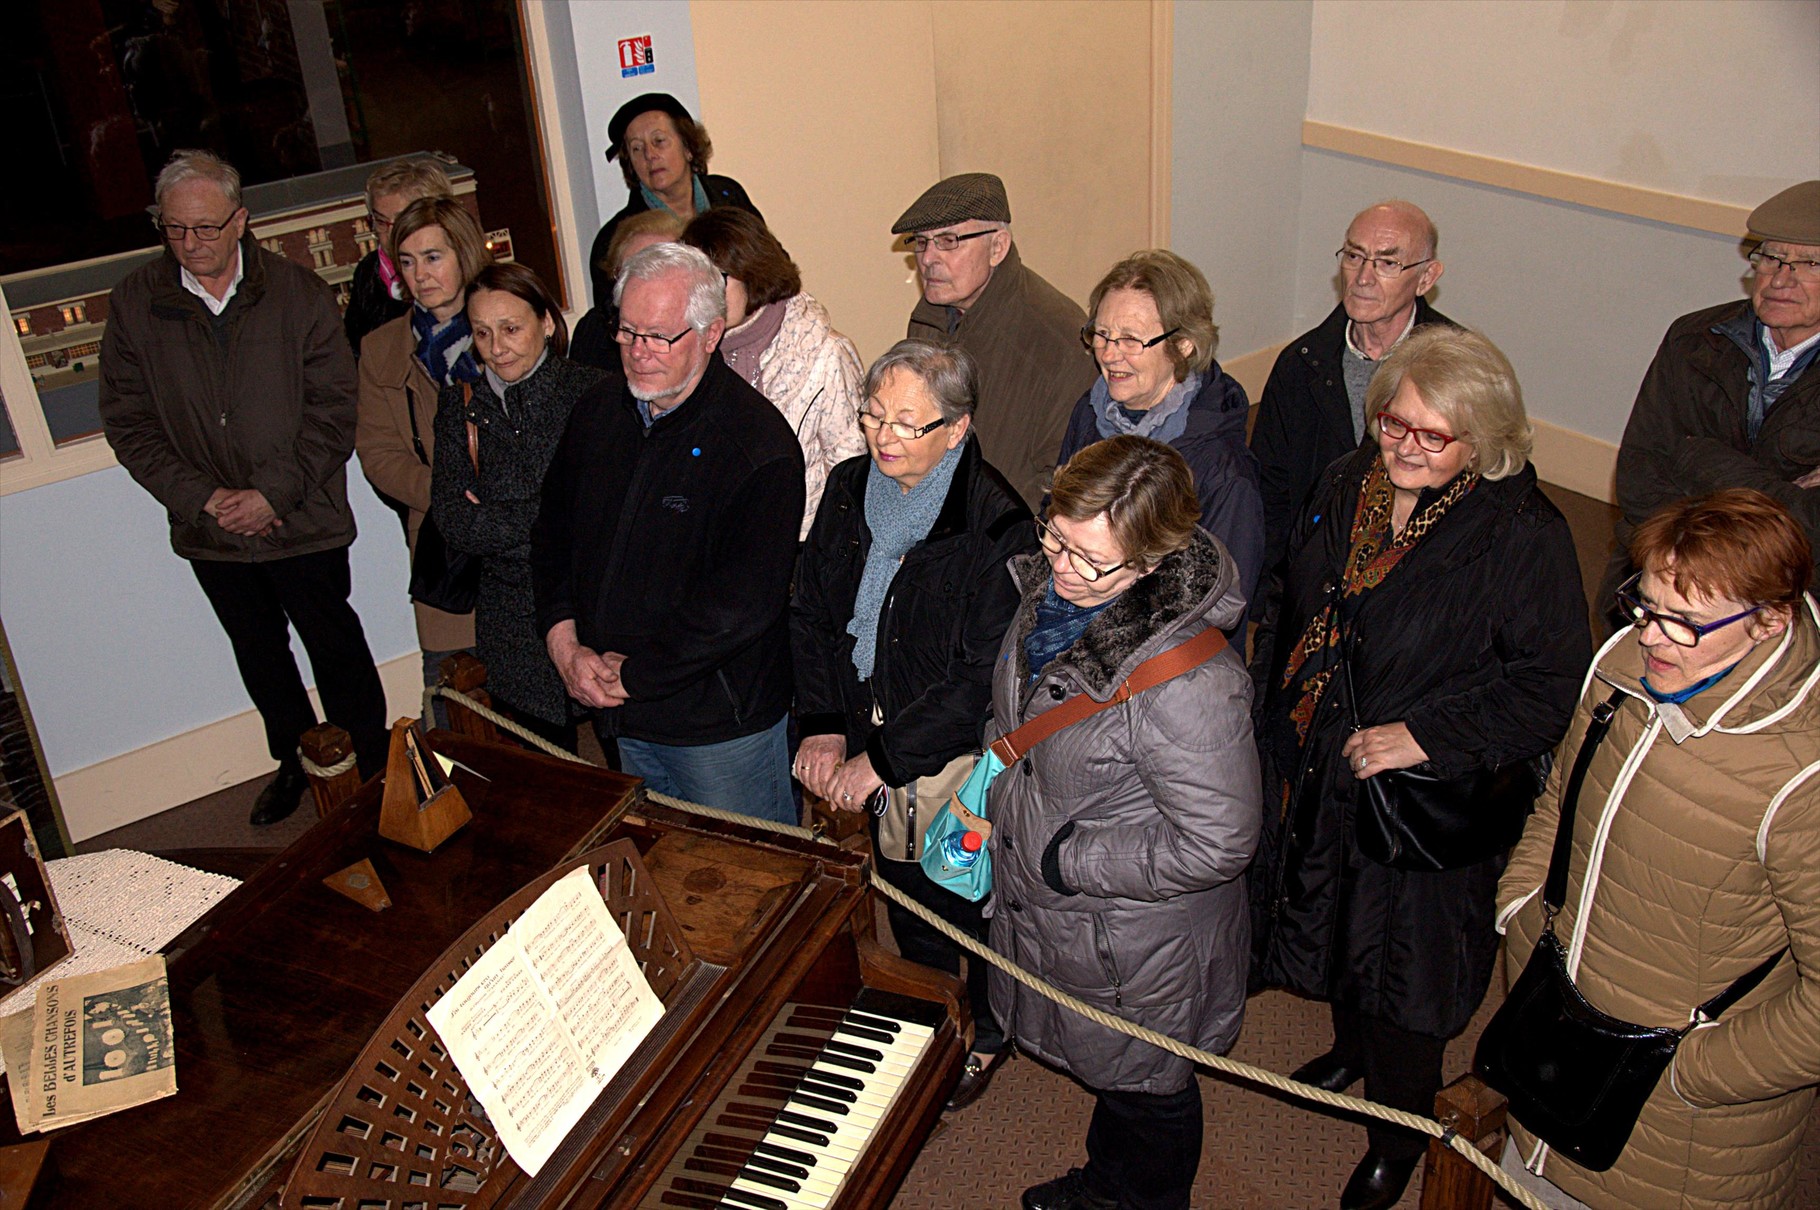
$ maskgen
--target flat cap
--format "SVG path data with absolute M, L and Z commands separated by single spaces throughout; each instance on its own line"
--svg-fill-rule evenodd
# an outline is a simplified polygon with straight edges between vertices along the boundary
M 1750 235 L 1760 240 L 1772 240 L 1796 244 L 1820 246 L 1820 180 L 1809 180 L 1783 190 L 1753 210 L 1746 222 Z
M 1008 223 L 1011 219 L 1009 203 L 1002 180 L 992 173 L 964 173 L 944 179 L 925 191 L 903 214 L 891 228 L 893 234 L 913 233 L 944 227 L 971 220 Z
M 608 125 L 609 144 L 605 153 L 609 161 L 615 160 L 621 151 L 626 129 L 630 122 L 642 114 L 654 111 L 693 121 L 692 116 L 685 106 L 669 93 L 646 93 L 627 101 L 615 113 Z

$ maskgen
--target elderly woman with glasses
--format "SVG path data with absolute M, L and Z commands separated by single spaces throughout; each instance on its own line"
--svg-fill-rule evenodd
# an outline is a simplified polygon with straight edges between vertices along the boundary
M 1447 1041 L 1465 1028 L 1488 987 L 1498 943 L 1491 921 L 1497 880 L 1529 804 L 1522 787 L 1565 732 L 1590 655 L 1587 605 L 1568 523 L 1542 492 L 1528 458 L 1532 438 L 1515 375 L 1503 354 L 1479 334 L 1439 325 L 1411 332 L 1385 359 L 1366 390 L 1369 444 L 1331 464 L 1294 530 L 1286 562 L 1272 574 L 1253 659 L 1260 697 L 1258 734 L 1267 798 L 1265 842 L 1252 881 L 1255 984 L 1281 986 L 1331 1005 L 1335 1037 L 1330 1050 L 1300 1067 L 1295 1078 L 1336 1092 L 1363 1078 L 1367 1098 L 1415 1113 L 1431 1114 Z M 1479 771 L 1506 770 L 1512 776 L 1504 813 L 1493 817 L 1474 791 L 1443 807 L 1470 831 L 1469 842 L 1427 865 L 1361 842 L 1378 820 L 1366 782 L 1388 771 L 1406 769 L 1464 783 Z M 1348 1210 L 1396 1203 L 1426 1145 L 1422 1135 L 1373 1124 L 1367 1150 L 1341 1195 Z
M 1579 750 L 1595 708 L 1615 701 L 1608 732 L 1593 753 L 1574 806 L 1567 894 L 1552 924 L 1577 991 L 1599 1010 L 1642 1026 L 1682 1028 L 1692 1011 L 1758 965 L 1775 960 L 1757 988 L 1683 1041 L 1614 1167 L 1591 1171 L 1550 1150 L 1515 1117 L 1504 1163 L 1552 1206 L 1782 1207 L 1796 1204 L 1798 1145 L 1811 1118 L 1820 1071 L 1820 738 L 1820 615 L 1808 590 L 1813 558 L 1803 529 L 1781 504 L 1751 489 L 1732 489 L 1666 506 L 1638 527 L 1628 549 L 1640 573 L 1616 594 L 1619 611 L 1635 625 L 1606 642 L 1584 689 L 1560 759 L 1565 766 Z M 1510 975 L 1526 963 L 1544 928 L 1541 895 L 1562 811 L 1559 778 L 1538 803 L 1498 887 L 1498 926 L 1507 932 Z
M 1123 434 L 1089 445 L 1056 472 L 1039 552 L 1012 561 L 1022 599 L 995 666 L 991 734 L 995 738 L 1074 700 L 1108 704 L 1043 741 L 992 783 L 989 803 L 995 903 L 992 948 L 1096 1007 L 1205 1049 L 1222 1051 L 1236 1039 L 1245 1004 L 1247 921 L 1242 875 L 1251 860 L 1259 828 L 1259 786 L 1250 715 L 1251 687 L 1239 654 L 1205 633 L 1238 626 L 1245 610 L 1234 562 L 1222 544 L 1197 526 L 1200 511 L 1188 465 L 1178 451 L 1153 439 Z M 1192 1063 L 1080 1017 L 994 970 L 991 979 L 993 1009 L 1016 1045 L 1075 1076 L 1096 1095 L 1082 1166 L 1023 1192 L 1025 1210 L 1186 1210 L 1202 1147 L 1202 1105 Z M 1191 644 L 1174 676 L 1134 694 L 1120 692 L 1140 665 Z
M 1202 527 L 1225 544 L 1238 566 L 1241 592 L 1251 601 L 1261 573 L 1264 547 L 1264 516 L 1257 463 L 1246 445 L 1247 397 L 1243 387 L 1214 361 L 1213 296 L 1204 276 L 1194 265 L 1169 250 L 1155 249 L 1136 253 L 1115 265 L 1092 290 L 1082 339 L 1098 365 L 1100 377 L 1076 404 L 1058 458 L 1058 466 L 1090 443 L 1122 433 L 1151 437 L 1177 448 L 1193 471 Z
M 961 348 L 905 340 L 886 352 L 868 371 L 862 389 L 866 405 L 857 418 L 870 452 L 834 467 L 800 560 L 790 617 L 801 744 L 795 768 L 802 785 L 840 809 L 859 810 L 885 787 L 915 788 L 979 749 L 994 659 L 1018 598 L 1005 561 L 1034 547 L 1029 511 L 1003 476 L 983 459 L 971 429 L 979 382 L 973 360 Z M 936 885 L 902 854 L 882 851 L 875 820 L 873 838 L 881 875 L 972 936 L 985 938 L 982 908 Z M 969 959 L 966 969 L 976 1037 L 953 1107 L 962 1108 L 982 1091 L 1003 1042 L 987 1003 L 985 963 Z M 927 965 L 959 972 L 960 950 L 894 903 L 887 908 L 902 954 Z

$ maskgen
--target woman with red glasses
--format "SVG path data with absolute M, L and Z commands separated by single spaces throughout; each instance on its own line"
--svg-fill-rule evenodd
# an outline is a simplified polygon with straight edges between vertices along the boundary
M 1266 787 L 1265 837 L 1253 875 L 1253 986 L 1280 986 L 1331 1004 L 1333 1047 L 1299 1068 L 1294 1078 L 1340 1092 L 1363 1077 L 1367 1098 L 1413 1112 L 1432 1114 L 1446 1043 L 1466 1027 L 1487 989 L 1497 950 L 1492 910 L 1498 878 L 1531 802 L 1523 786 L 1540 791 L 1537 763 L 1566 731 L 1591 654 L 1587 607 L 1568 523 L 1541 492 L 1528 458 L 1533 439 L 1514 372 L 1498 349 L 1477 333 L 1439 325 L 1413 332 L 1381 363 L 1366 392 L 1367 445 L 1330 465 L 1291 535 L 1289 558 L 1271 579 L 1253 660 L 1259 700 L 1257 731 Z M 1367 783 L 1396 769 L 1441 777 L 1442 821 L 1466 829 L 1459 844 L 1420 834 L 1385 845 Z M 1346 1210 L 1394 1205 L 1425 1148 L 1425 1135 L 1373 1125 L 1367 1151 L 1341 1196 Z M 1497 769 L 1504 778 L 1501 810 L 1490 807 L 1479 779 Z

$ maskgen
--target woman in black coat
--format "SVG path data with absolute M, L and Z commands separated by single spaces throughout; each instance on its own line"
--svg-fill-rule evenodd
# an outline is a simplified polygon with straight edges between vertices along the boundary
M 841 462 L 832 471 L 799 562 L 791 609 L 792 652 L 801 743 L 794 771 L 805 787 L 841 810 L 862 810 L 874 794 L 913 783 L 980 749 L 998 648 L 1020 599 L 1006 562 L 1037 545 L 1030 514 L 1015 490 L 981 455 L 970 425 L 978 388 L 977 370 L 965 350 L 906 339 L 875 361 L 865 378 L 860 422 L 871 454 Z M 968 991 L 976 1030 L 971 1055 L 950 1105 L 960 1109 L 983 1090 L 1004 1041 L 987 1003 L 986 963 L 968 959 Z M 880 852 L 879 870 L 885 878 L 977 939 L 987 936 L 981 907 L 932 882 L 918 864 Z M 903 956 L 949 971 L 960 970 L 959 948 L 894 903 L 887 911 Z
M 1591 654 L 1587 608 L 1567 521 L 1541 492 L 1527 459 L 1532 435 L 1510 364 L 1488 340 L 1459 328 L 1435 327 L 1412 333 L 1380 366 L 1366 393 L 1368 432 L 1376 442 L 1329 466 L 1293 537 L 1276 601 L 1257 637 L 1258 737 L 1265 772 L 1266 834 L 1253 877 L 1255 985 L 1281 985 L 1332 1004 L 1335 1044 L 1294 1076 L 1339 1092 L 1363 1075 L 1367 1097 L 1414 1113 L 1431 1114 L 1446 1042 L 1465 1028 L 1487 989 L 1497 947 L 1492 904 L 1507 850 L 1457 869 L 1408 870 L 1377 863 L 1355 843 L 1365 778 L 1417 765 L 1447 777 L 1543 756 L 1563 737 Z M 1373 1126 L 1368 1150 L 1341 1197 L 1347 1210 L 1394 1205 L 1426 1145 L 1423 1135 Z M 1522 824 L 1515 817 L 1493 832 L 1507 846 Z
M 706 172 L 713 146 L 707 132 L 672 95 L 650 92 L 622 104 L 609 123 L 608 160 L 619 160 L 629 192 L 627 204 L 598 231 L 589 255 L 594 305 L 599 307 L 610 303 L 613 281 L 607 270 L 611 243 L 621 221 L 633 215 L 657 208 L 670 210 L 685 224 L 700 211 L 729 204 L 763 218 L 736 180 Z
M 530 567 L 530 532 L 540 504 L 543 480 L 575 401 L 604 375 L 566 360 L 567 329 L 558 303 L 533 271 L 518 263 L 494 263 L 479 272 L 468 289 L 467 316 L 484 373 L 468 392 L 460 385 L 444 388 L 435 417 L 437 446 L 446 453 L 435 461 L 431 489 L 433 515 L 450 549 L 482 556 L 482 569 L 475 617 L 477 651 L 488 672 L 487 688 L 497 706 L 536 733 L 573 753 L 578 744 L 571 702 L 535 624 Z

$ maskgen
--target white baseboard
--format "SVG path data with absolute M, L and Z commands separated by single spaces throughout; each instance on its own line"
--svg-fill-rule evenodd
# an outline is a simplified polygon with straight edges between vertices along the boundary
M 1615 504 L 1614 474 L 1618 448 L 1615 444 L 1545 421 L 1531 419 L 1535 431 L 1532 459 L 1541 480 L 1610 504 Z
M 69 834 L 76 843 L 273 771 L 275 765 L 267 753 L 263 728 L 256 710 L 248 711 L 56 777 L 56 789 Z M 378 665 L 387 700 L 387 721 L 421 713 L 422 655 L 414 652 Z M 320 718 L 321 702 L 313 687 L 309 696 Z

